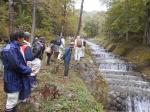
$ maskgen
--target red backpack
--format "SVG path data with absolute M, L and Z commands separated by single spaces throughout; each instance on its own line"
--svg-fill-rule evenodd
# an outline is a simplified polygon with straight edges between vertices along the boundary
M 19 48 L 22 50 L 20 50 L 23 56 L 25 61 L 26 61 L 25 58 L 25 49 L 29 46 L 27 45 L 23 45 Z
M 22 49 L 23 53 L 25 53 L 25 49 L 29 46 L 27 45 L 22 45 L 20 48 Z

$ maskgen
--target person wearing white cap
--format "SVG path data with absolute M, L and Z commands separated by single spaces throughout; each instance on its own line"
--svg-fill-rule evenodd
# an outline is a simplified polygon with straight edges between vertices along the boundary
M 31 47 L 30 41 L 31 35 L 29 32 L 24 32 L 24 41 L 27 45 Z
M 30 83 L 31 87 L 36 87 L 36 78 L 35 77 L 38 72 L 39 72 L 41 65 L 41 60 L 36 57 L 35 56 L 33 52 L 33 47 L 31 50 L 30 37 L 31 39 L 31 34 L 29 32 L 25 32 L 24 35 L 24 41 L 21 47 L 20 46 L 22 54 L 28 66 L 34 70 L 30 75 L 29 78 L 30 76 Z

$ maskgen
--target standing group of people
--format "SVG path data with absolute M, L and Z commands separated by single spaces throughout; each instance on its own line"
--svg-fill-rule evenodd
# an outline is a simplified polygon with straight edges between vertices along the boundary
M 47 56 L 47 64 L 48 66 L 51 60 L 51 57 L 54 53 L 55 57 L 59 60 L 61 60 L 61 58 L 64 52 L 65 46 L 65 41 L 64 37 L 62 37 L 56 36 L 58 37 L 54 40 L 51 40 L 49 44 L 48 42 L 48 47 L 47 45 L 45 52 L 46 50 Z
M 85 48 L 86 44 L 85 40 L 80 38 L 80 36 L 77 36 L 75 40 L 74 38 L 73 41 L 69 44 L 65 46 L 65 39 L 63 37 L 57 38 L 55 39 L 57 40 L 54 40 L 50 41 L 50 42 L 46 50 L 47 56 L 47 65 L 49 65 L 51 58 L 52 54 L 56 55 L 54 54 L 56 54 L 57 59 L 59 60 L 63 59 L 64 61 L 64 75 L 66 79 L 68 76 L 69 67 L 72 53 L 72 49 L 74 48 L 74 57 L 75 61 L 79 62 L 81 59 L 82 58 L 84 57 Z
M 59 37 L 54 40 L 50 41 L 49 45 L 47 46 L 45 50 L 45 42 L 43 38 L 41 37 L 35 37 L 32 44 L 31 42 L 30 44 L 30 38 L 31 36 L 29 32 L 15 32 L 10 35 L 10 40 L 3 49 L 1 53 L 2 60 L 4 67 L 4 91 L 6 92 L 7 96 L 5 111 L 6 112 L 15 112 L 16 107 L 18 103 L 23 102 L 27 100 L 31 93 L 31 89 L 35 87 L 37 83 L 36 79 L 36 75 L 39 71 L 41 67 L 41 59 L 42 61 L 44 51 L 46 51 L 47 55 L 47 65 L 51 64 L 50 63 L 51 57 L 54 54 L 57 59 L 60 60 L 64 59 L 64 76 L 68 78 L 68 74 L 71 57 L 72 53 L 72 49 L 74 48 L 75 60 L 79 62 L 81 57 L 84 57 L 84 53 L 85 41 L 78 36 L 77 37 L 74 41 L 67 45 L 65 45 L 65 40 L 63 37 Z
M 5 111 L 6 112 L 15 112 L 16 106 L 19 102 L 23 102 L 27 100 L 31 93 L 31 88 L 35 85 L 36 79 L 36 75 L 38 72 L 41 66 L 41 61 L 44 50 L 44 44 L 42 43 L 42 39 L 35 38 L 33 45 L 30 44 L 30 33 L 26 32 L 15 32 L 10 35 L 10 40 L 3 49 L 1 53 L 4 67 L 4 91 L 6 92 L 7 96 Z

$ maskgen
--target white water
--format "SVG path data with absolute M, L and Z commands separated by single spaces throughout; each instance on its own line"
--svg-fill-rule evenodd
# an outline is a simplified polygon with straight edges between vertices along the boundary
M 99 70 L 103 73 L 103 77 L 107 80 L 111 90 L 110 91 L 118 92 L 122 93 L 121 92 L 127 93 L 128 95 L 126 99 L 126 112 L 150 112 L 150 84 L 147 80 L 146 82 L 141 76 L 140 78 L 140 74 L 132 71 L 132 64 L 128 63 L 123 60 L 118 56 L 117 56 L 112 53 L 110 53 L 101 46 L 95 44 L 90 42 L 87 42 L 91 49 L 93 56 L 94 59 L 97 65 L 99 66 Z

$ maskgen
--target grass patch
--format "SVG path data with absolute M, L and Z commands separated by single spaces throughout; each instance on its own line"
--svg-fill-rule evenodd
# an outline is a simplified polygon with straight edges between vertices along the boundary
M 95 98 L 94 98 L 89 90 L 88 90 L 86 85 L 80 77 L 78 72 L 74 71 L 73 67 L 69 72 L 69 78 L 68 80 L 64 80 L 63 73 L 63 62 L 54 62 L 49 66 L 45 66 L 45 60 L 37 78 L 39 83 L 37 90 L 34 90 L 32 94 L 33 98 L 34 96 L 36 100 L 32 101 L 34 102 L 23 106 L 20 105 L 19 107 L 19 111 L 24 112 L 103 112 L 103 106 L 101 103 L 97 102 Z M 39 92 L 40 89 L 44 87 L 45 84 L 56 85 L 59 91 L 59 95 L 54 99 L 52 99 L 48 96 L 49 97 L 45 100 L 41 95 Z M 54 71 L 54 70 L 57 66 L 58 67 L 58 71 Z
M 62 95 L 57 99 L 52 101 L 51 100 L 47 101 L 43 101 L 42 104 L 42 110 L 44 110 L 44 112 L 55 112 L 53 111 L 62 112 L 74 112 L 78 111 L 85 112 L 102 112 L 102 105 L 101 105 L 95 101 L 95 100 L 86 87 L 86 86 L 82 81 L 77 75 L 75 72 L 71 71 L 71 74 L 70 79 L 66 82 L 62 83 L 58 82 L 56 83 L 58 87 L 62 89 L 63 91 Z
M 0 105 L 0 112 L 3 112 L 5 103 L 4 104 L 6 96 L 5 95 L 3 88 L 3 82 L 2 75 L 0 75 L 0 94 L 1 92 L 0 97 L 0 102 L 1 100 Z

